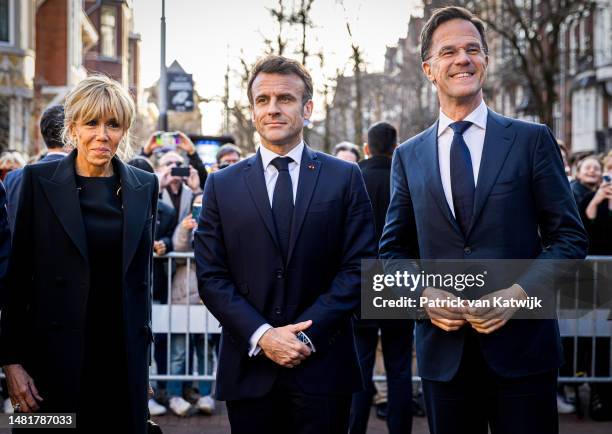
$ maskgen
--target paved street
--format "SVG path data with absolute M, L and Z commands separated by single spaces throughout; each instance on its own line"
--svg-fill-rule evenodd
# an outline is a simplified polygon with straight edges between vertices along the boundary
M 225 408 L 222 403 L 218 408 L 215 415 L 210 417 L 196 415 L 188 418 L 180 418 L 173 416 L 167 416 L 155 418 L 156 422 L 160 424 L 165 434 L 193 434 L 197 433 L 212 434 L 229 434 L 230 432 L 228 421 L 226 415 Z M 561 416 L 561 425 L 560 434 L 608 434 L 612 432 L 612 422 L 594 422 L 590 420 L 579 419 L 574 415 Z M 376 418 L 374 412 L 372 412 L 368 434 L 386 434 L 387 432 L 384 422 Z M 413 434 L 428 434 L 427 423 L 425 418 L 414 418 Z
M 223 403 L 218 403 L 216 414 L 210 417 L 199 415 L 195 415 L 185 418 L 181 418 L 174 416 L 166 416 L 154 418 L 155 421 L 160 424 L 165 434 L 230 434 L 229 424 L 227 418 L 225 407 Z M 580 419 L 575 415 L 567 415 L 560 418 L 560 434 L 608 434 L 612 432 L 612 422 L 596 422 L 585 419 Z M 377 419 L 373 411 L 371 415 L 368 434 L 386 434 L 387 432 L 384 421 Z M 413 434 L 428 434 L 427 423 L 425 418 L 414 418 Z M 0 429 L 0 434 L 8 434 L 11 432 L 6 429 Z

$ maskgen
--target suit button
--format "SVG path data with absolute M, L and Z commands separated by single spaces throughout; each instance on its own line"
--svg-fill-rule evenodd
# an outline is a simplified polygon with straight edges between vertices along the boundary
M 280 307 L 276 307 L 275 310 L 275 314 L 280 315 L 282 314 L 282 311 Z
M 470 255 L 472 251 L 471 252 L 471 248 L 468 246 L 467 245 L 464 249 L 464 253 L 467 255 Z
M 283 279 L 284 276 L 283 271 L 282 269 L 277 269 L 276 271 L 276 275 L 277 279 Z

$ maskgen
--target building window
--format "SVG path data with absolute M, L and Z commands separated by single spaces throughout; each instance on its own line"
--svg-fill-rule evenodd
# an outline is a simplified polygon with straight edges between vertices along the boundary
M 103 6 L 101 9 L 101 55 L 105 57 L 113 58 L 117 57 L 116 18 L 116 8 L 113 6 Z
M 10 0 L 0 0 L 0 42 L 10 42 Z

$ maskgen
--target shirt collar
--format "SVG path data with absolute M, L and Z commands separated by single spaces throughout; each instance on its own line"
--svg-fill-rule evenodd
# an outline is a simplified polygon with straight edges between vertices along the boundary
M 60 151 L 48 151 L 46 155 L 56 155 L 67 156 L 68 154 L 66 152 Z
M 478 107 L 462 120 L 471 122 L 478 127 L 486 131 L 486 124 L 488 113 L 487 107 L 483 99 Z M 439 137 L 444 133 L 451 123 L 455 122 L 443 113 L 441 108 L 439 112 L 438 137 Z
M 263 165 L 264 171 L 266 170 L 273 159 L 282 156 L 271 151 L 263 146 L 260 146 L 259 149 Z M 304 148 L 304 144 L 303 140 L 287 154 L 285 156 L 291 158 L 298 166 L 301 162 L 302 155 Z

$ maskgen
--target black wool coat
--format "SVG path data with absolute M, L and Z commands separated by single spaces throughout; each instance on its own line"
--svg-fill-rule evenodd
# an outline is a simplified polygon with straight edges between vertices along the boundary
M 25 167 L 6 284 L 7 301 L 2 311 L 0 333 L 0 365 L 21 364 L 33 379 L 44 400 L 39 411 L 74 412 L 78 407 L 79 396 L 85 400 L 88 393 L 100 393 L 100 388 L 81 395 L 80 384 L 82 371 L 88 292 L 91 284 L 86 236 L 75 179 L 76 150 L 64 159 Z M 151 322 L 151 286 L 152 252 L 158 194 L 157 176 L 124 164 L 115 157 L 114 166 L 120 178 L 123 209 L 123 243 L 122 247 L 123 267 L 123 317 L 125 341 L 116 344 L 125 346 L 128 376 L 127 392 L 131 410 L 129 433 L 146 433 L 148 372 L 152 337 Z

